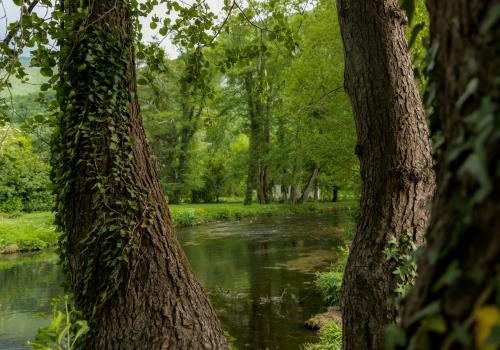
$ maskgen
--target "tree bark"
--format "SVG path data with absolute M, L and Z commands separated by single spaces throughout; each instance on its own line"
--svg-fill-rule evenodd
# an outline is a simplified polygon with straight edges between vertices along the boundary
M 404 233 L 410 234 L 415 242 L 421 242 L 428 215 L 427 205 L 434 191 L 434 178 L 430 144 L 425 116 L 414 78 L 405 37 L 405 17 L 398 8 L 396 0 L 338 0 L 338 15 L 345 51 L 345 87 L 352 103 L 357 133 L 356 152 L 360 160 L 362 188 L 359 220 L 343 280 L 343 333 L 344 349 L 384 349 L 384 327 L 396 320 L 395 312 L 388 302 L 395 288 L 394 266 L 386 258 L 383 253 L 388 241 Z
M 309 196 L 310 192 L 313 190 L 314 184 L 319 173 L 320 169 L 319 165 L 315 163 L 313 171 L 310 176 L 306 185 L 304 188 L 303 193 L 301 199 L 301 203 L 303 204 L 307 203 Z
M 177 240 L 171 217 L 159 184 L 155 168 L 150 156 L 138 105 L 133 40 L 133 18 L 125 1 L 110 2 L 98 1 L 83 4 L 91 7 L 84 31 L 74 34 L 83 27 L 78 19 L 69 29 L 68 40 L 61 44 L 62 60 L 61 72 L 63 79 L 58 95 L 63 113 L 59 133 L 59 154 L 55 154 L 55 175 L 59 185 L 58 204 L 58 218 L 65 234 L 61 243 L 63 261 L 78 308 L 82 310 L 91 327 L 91 333 L 83 340 L 82 348 L 90 349 L 228 349 L 223 330 L 209 301 L 195 277 Z
M 466 0 L 443 1 L 429 0 L 428 5 L 430 14 L 431 52 L 435 53 L 429 88 L 435 90 L 434 113 L 443 142 L 438 150 L 439 162 L 437 182 L 437 193 L 433 203 L 431 220 L 427 234 L 427 245 L 419 261 L 417 282 L 405 303 L 403 322 L 410 340 L 409 348 L 424 348 L 425 341 L 431 349 L 491 349 L 499 347 L 498 340 L 487 347 L 483 342 L 492 330 L 493 323 L 487 327 L 481 322 L 480 315 L 487 307 L 498 312 L 500 293 L 495 285 L 500 277 L 500 176 L 499 168 L 500 150 L 500 83 L 497 79 L 500 75 L 500 21 L 488 22 L 500 1 Z M 440 321 L 442 332 L 434 332 L 424 325 L 435 320 Z M 433 304 L 433 311 L 419 318 L 417 312 Z M 454 335 L 458 329 L 463 329 L 458 337 Z

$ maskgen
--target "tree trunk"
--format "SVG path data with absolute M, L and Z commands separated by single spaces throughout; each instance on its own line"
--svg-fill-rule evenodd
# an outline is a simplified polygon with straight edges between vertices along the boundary
M 314 186 L 314 202 L 318 202 L 320 199 L 320 188 L 317 179 L 316 180 Z
M 313 190 L 314 184 L 319 173 L 320 169 L 319 165 L 315 164 L 313 171 L 311 174 L 305 187 L 301 198 L 301 203 L 303 204 L 307 203 L 310 192 Z
M 66 25 L 69 30 L 67 41 L 61 42 L 62 82 L 57 90 L 63 116 L 58 135 L 59 144 L 55 149 L 53 160 L 55 180 L 58 184 L 58 220 L 65 234 L 61 243 L 63 267 L 67 273 L 77 306 L 91 325 L 91 333 L 83 340 L 82 349 L 229 349 L 225 337 L 216 315 L 200 285 L 196 280 L 176 237 L 169 212 L 149 153 L 138 105 L 133 40 L 133 17 L 125 1 L 110 2 L 92 1 L 89 18 Z M 75 7 L 83 5 L 79 2 L 74 2 Z
M 244 82 L 247 98 L 248 113 L 250 118 L 249 147 L 248 176 L 247 174 L 247 185 L 244 202 L 248 206 L 252 201 L 253 191 L 260 182 L 260 169 L 259 165 L 260 151 L 260 144 L 259 140 L 260 132 L 260 123 L 258 119 L 258 113 L 254 101 L 254 90 L 252 72 L 248 72 L 244 74 Z
M 334 203 L 338 201 L 338 192 L 339 190 L 337 186 L 333 186 L 332 191 L 332 202 L 334 202 Z
M 500 74 L 500 20 L 488 21 L 498 9 L 500 1 L 466 0 L 443 1 L 429 0 L 432 48 L 437 50 L 430 79 L 430 88 L 436 91 L 434 115 L 444 142 L 437 151 L 439 158 L 437 194 L 432 206 L 432 216 L 427 235 L 428 242 L 419 262 L 417 283 L 405 302 L 403 323 L 414 348 L 426 341 L 430 349 L 493 349 L 499 347 L 498 334 L 495 341 L 487 346 L 483 343 L 492 331 L 495 321 L 497 328 L 500 294 L 497 283 L 500 277 L 500 174 L 499 170 L 500 148 L 500 82 L 498 78 Z M 427 325 L 434 321 L 439 321 L 441 332 L 433 332 Z M 421 317 L 416 314 L 424 308 L 431 310 Z M 485 318 L 489 311 L 491 324 Z M 456 336 L 460 328 L 460 337 Z
M 384 329 L 387 324 L 395 322 L 396 314 L 388 301 L 394 294 L 395 284 L 394 267 L 383 254 L 388 242 L 404 233 L 411 235 L 415 242 L 420 242 L 427 222 L 428 210 L 426 206 L 433 193 L 434 185 L 431 151 L 425 116 L 414 78 L 405 38 L 405 15 L 398 9 L 396 0 L 338 0 L 338 14 L 345 51 L 345 86 L 352 103 L 356 123 L 357 141 L 356 152 L 360 160 L 362 187 L 359 221 L 343 280 L 343 333 L 344 349 L 384 349 Z
M 291 185 L 290 188 L 290 204 L 292 205 L 296 205 L 297 201 L 297 192 L 296 187 L 295 185 Z

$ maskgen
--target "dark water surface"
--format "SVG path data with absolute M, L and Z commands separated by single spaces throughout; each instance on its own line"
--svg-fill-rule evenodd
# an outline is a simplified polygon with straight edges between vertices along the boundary
M 208 294 L 225 328 L 235 340 L 235 345 L 240 349 L 300 349 L 300 345 L 316 339 L 314 333 L 303 328 L 303 322 L 315 313 L 322 311 L 321 298 L 311 284 L 315 271 L 327 269 L 337 256 L 337 247 L 342 244 L 342 227 L 347 218 L 345 214 L 315 216 L 268 217 L 247 221 L 214 224 L 178 229 L 178 235 L 195 272 Z M 0 257 L 0 349 L 17 349 L 26 348 L 26 340 L 32 339 L 38 327 L 46 326 L 48 322 L 36 314 L 40 312 L 50 313 L 50 299 L 62 293 L 61 284 L 63 279 L 55 253 L 48 253 Z

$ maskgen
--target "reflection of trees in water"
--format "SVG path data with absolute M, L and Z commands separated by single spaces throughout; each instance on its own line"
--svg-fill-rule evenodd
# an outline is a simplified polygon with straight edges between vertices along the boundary
M 50 302 L 53 297 L 62 293 L 62 289 L 63 277 L 59 265 L 52 260 L 47 262 L 38 262 L 31 264 L 26 264 L 0 270 L 0 312 L 8 311 L 13 312 L 19 310 L 46 311 L 50 311 Z

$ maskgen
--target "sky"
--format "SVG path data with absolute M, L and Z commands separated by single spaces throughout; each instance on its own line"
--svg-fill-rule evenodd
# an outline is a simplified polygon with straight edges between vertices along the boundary
M 20 14 L 19 7 L 15 5 L 12 0 L 0 0 L 0 40 L 5 37 L 5 33 L 7 24 L 19 18 Z M 141 21 L 143 25 L 143 41 L 147 43 L 152 41 L 155 34 L 155 32 L 150 28 L 148 19 L 142 17 Z M 166 39 L 161 43 L 170 58 L 174 58 L 179 54 L 170 39 Z M 206 0 L 213 12 L 220 14 L 224 4 L 224 0 Z M 40 16 L 44 16 L 48 11 L 39 5 L 35 10 Z M 161 18 L 166 16 L 162 12 L 161 8 L 158 8 L 154 14 Z

